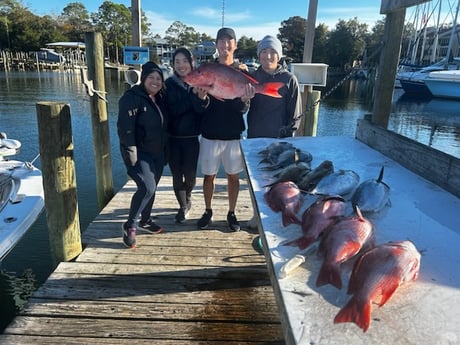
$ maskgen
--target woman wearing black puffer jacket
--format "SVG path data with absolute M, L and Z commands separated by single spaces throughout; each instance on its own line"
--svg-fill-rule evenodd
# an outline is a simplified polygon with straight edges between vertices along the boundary
M 117 125 L 121 154 L 129 176 L 136 182 L 137 189 L 132 197 L 127 221 L 122 224 L 122 232 L 123 242 L 126 246 L 131 248 L 136 246 L 136 221 L 140 217 L 138 226 L 151 233 L 159 233 L 164 230 L 152 220 L 151 213 L 155 197 L 156 188 L 162 175 L 165 162 L 165 152 L 168 120 L 167 111 L 164 105 L 164 75 L 158 65 L 152 62 L 147 62 L 142 68 L 140 85 L 135 85 L 124 93 L 119 102 L 119 109 Z
M 175 50 L 173 57 L 174 74 L 166 80 L 166 104 L 170 118 L 168 127 L 169 137 L 169 164 L 173 180 L 173 187 L 179 206 L 175 219 L 176 223 L 183 223 L 191 207 L 191 194 L 196 183 L 197 165 L 199 153 L 199 141 L 201 118 L 201 113 L 206 109 L 209 104 L 209 98 L 205 90 L 191 87 L 183 81 L 183 78 L 192 71 L 194 63 L 192 53 L 187 49 L 182 47 Z

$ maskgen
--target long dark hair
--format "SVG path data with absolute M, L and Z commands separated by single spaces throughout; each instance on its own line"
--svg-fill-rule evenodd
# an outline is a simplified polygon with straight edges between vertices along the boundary
M 184 47 L 178 47 L 174 52 L 172 56 L 172 62 L 174 66 L 174 64 L 175 58 L 177 54 L 181 53 L 185 56 L 187 60 L 190 64 L 193 70 L 194 66 L 193 65 L 193 56 L 191 52 L 191 51 Z

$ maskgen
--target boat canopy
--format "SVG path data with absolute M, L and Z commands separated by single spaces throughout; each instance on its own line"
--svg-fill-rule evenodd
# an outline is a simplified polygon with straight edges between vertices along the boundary
M 46 46 L 50 48 L 64 48 L 81 49 L 85 49 L 86 46 L 85 43 L 81 42 L 56 42 L 52 43 L 47 43 Z

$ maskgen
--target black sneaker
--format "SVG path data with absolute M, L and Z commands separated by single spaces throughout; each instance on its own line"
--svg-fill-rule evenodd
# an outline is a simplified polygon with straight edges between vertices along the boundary
M 200 229 L 206 229 L 212 222 L 212 209 L 207 209 L 203 214 L 201 218 L 197 223 L 197 224 Z
M 122 226 L 122 237 L 124 245 L 129 248 L 135 248 L 136 246 L 136 228 L 134 227 L 127 227 L 127 223 L 123 223 Z
M 163 232 L 163 228 L 155 223 L 150 217 L 147 221 L 143 222 L 139 222 L 139 228 L 140 228 L 145 231 L 152 234 L 158 234 Z
M 186 219 L 186 215 L 183 209 L 181 208 L 180 208 L 177 213 L 175 217 L 175 222 L 178 223 L 184 223 Z
M 238 221 L 234 213 L 235 212 L 228 212 L 227 217 L 227 222 L 230 229 L 235 232 L 240 231 L 240 226 Z

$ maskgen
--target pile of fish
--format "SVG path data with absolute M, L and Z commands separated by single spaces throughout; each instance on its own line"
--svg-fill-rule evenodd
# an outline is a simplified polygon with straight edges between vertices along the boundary
M 372 302 L 382 307 L 402 283 L 417 279 L 420 266 L 420 254 L 412 242 L 405 241 L 376 244 L 375 228 L 371 221 L 364 216 L 377 213 L 390 204 L 390 187 L 383 181 L 384 167 L 382 167 L 377 178 L 366 180 L 361 183 L 359 175 L 353 170 L 341 169 L 335 170 L 332 161 L 326 160 L 314 168 L 311 167 L 312 155 L 295 147 L 291 143 L 284 141 L 276 141 L 258 153 L 262 158 L 259 164 L 263 171 L 274 171 L 273 180 L 266 184 L 267 190 L 264 196 L 266 202 L 273 211 L 281 213 L 283 226 L 299 223 L 303 235 L 296 239 L 284 242 L 283 245 L 296 246 L 303 251 L 313 248 L 312 243 L 319 242 L 316 255 L 323 259 L 316 282 L 317 287 L 330 284 L 341 290 L 343 284 L 341 266 L 348 261 L 352 266 L 347 292 L 352 296 L 348 303 L 340 310 L 334 319 L 334 323 L 353 322 L 365 332 L 370 326 Z M 281 268 L 284 277 L 298 265 L 302 264 L 305 260 L 300 260 L 301 255 L 297 255 Z M 297 214 L 303 202 L 303 195 L 312 195 L 318 198 L 302 214 L 299 220 Z M 351 203 L 353 214 L 347 214 L 349 209 L 347 203 Z

